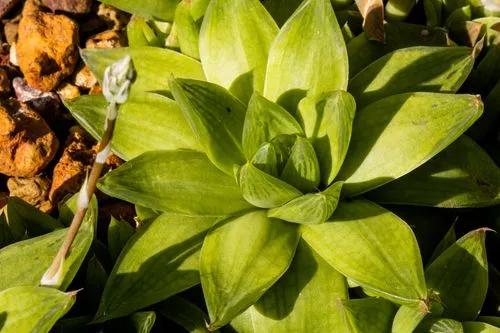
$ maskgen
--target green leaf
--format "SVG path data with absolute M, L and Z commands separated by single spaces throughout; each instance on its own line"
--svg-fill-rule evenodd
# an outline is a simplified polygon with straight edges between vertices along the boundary
M 111 220 L 108 227 L 107 240 L 108 250 L 113 261 L 117 259 L 121 251 L 128 240 L 134 233 L 134 228 L 127 222 L 118 220 L 111 216 Z
M 272 42 L 278 33 L 278 28 L 272 17 L 258 0 L 212 0 L 208 8 L 201 28 L 200 47 L 201 60 L 208 80 L 228 89 L 244 102 L 248 102 L 253 91 L 262 92 L 264 85 L 265 74 L 269 50 Z
M 400 204 L 408 204 L 452 208 L 462 208 L 494 205 L 500 203 L 500 170 L 484 150 L 477 144 L 466 136 L 462 136 L 442 152 L 429 161 L 409 174 L 370 193 L 370 197 L 377 202 Z
M 191 14 L 191 5 L 190 1 L 183 0 L 179 4 L 175 12 L 175 24 L 178 42 L 182 53 L 194 58 L 199 59 L 199 25 L 195 21 Z
M 192 215 L 208 215 L 217 216 L 230 214 L 251 207 L 241 196 L 237 185 L 233 178 L 228 176 L 212 165 L 204 154 L 196 152 L 178 150 L 180 151 L 155 151 L 145 153 L 110 172 L 99 181 L 99 189 L 111 196 L 117 198 L 157 210 L 184 213 Z
M 461 238 L 444 252 L 427 267 L 425 274 L 428 288 L 433 290 L 438 293 L 444 307 L 444 311 L 443 316 L 457 319 L 458 320 L 474 320 L 481 309 L 488 289 L 488 271 L 485 246 L 485 229 L 478 229 L 467 234 Z M 465 289 L 464 286 L 470 286 Z
M 4 290 L 16 286 L 37 286 L 45 272 L 51 264 L 61 245 L 67 233 L 67 229 L 60 229 L 44 235 L 12 244 L 0 250 L 0 290 Z M 90 206 L 85 216 L 79 231 L 73 243 L 69 254 L 64 261 L 61 282 L 54 287 L 63 290 L 67 289 L 81 265 L 94 239 L 94 230 L 97 219 L 97 200 L 93 198 Z
M 363 333 L 367 332 L 374 333 L 384 333 L 389 332 L 391 328 L 391 324 L 395 311 L 395 306 L 386 300 L 375 298 L 362 298 L 362 299 L 343 300 L 339 306 L 343 314 L 344 325 L 346 330 L 345 332 L 354 333 Z
M 229 175 L 233 175 L 234 166 L 243 164 L 245 160 L 242 150 L 242 134 L 246 110 L 244 105 L 223 88 L 214 84 L 201 81 L 174 79 L 170 82 L 172 92 L 184 115 L 210 160 L 220 169 Z
M 264 92 L 264 96 L 273 101 L 277 101 L 282 105 L 287 105 L 291 111 L 306 94 L 315 98 L 324 93 L 336 90 L 347 90 L 348 70 L 347 53 L 342 34 L 330 2 L 326 0 L 306 0 L 302 4 L 284 25 L 271 47 L 268 63 Z
M 476 89 L 485 94 L 493 88 L 497 84 L 500 73 L 500 65 L 498 60 L 500 57 L 500 36 L 495 37 L 495 43 L 488 48 L 486 54 L 472 74 L 471 77 L 471 85 Z
M 208 6 L 210 2 L 210 0 L 191 0 L 191 14 L 194 20 L 197 21 L 202 18 L 205 14 Z
M 439 92 L 448 92 L 455 93 L 461 86 L 472 70 L 474 59 L 472 55 L 472 49 L 465 47 L 430 47 L 420 46 L 396 50 L 380 58 L 366 67 L 349 81 L 349 91 L 355 98 L 359 108 L 382 98 L 401 93 L 418 91 Z
M 397 333 L 412 333 L 427 315 L 428 314 L 426 310 L 420 306 L 410 305 L 402 305 L 397 311 L 393 320 L 392 327 L 392 332 Z
M 308 139 L 298 136 L 297 135 L 294 145 L 292 146 L 290 154 L 280 177 L 282 180 L 304 192 L 311 192 L 317 190 L 320 180 L 320 174 L 319 163 L 314 148 Z
M 131 88 L 131 95 L 137 92 L 154 91 L 162 91 L 169 90 L 169 79 L 172 75 L 179 78 L 185 78 L 201 80 L 205 80 L 201 63 L 194 59 L 178 52 L 166 49 L 154 47 L 139 47 L 135 48 L 92 49 L 86 49 L 81 51 L 82 58 L 96 76 L 98 80 L 102 80 L 106 67 L 127 55 L 131 55 L 136 73 L 136 78 Z
M 338 204 L 343 183 L 341 182 L 336 182 L 324 191 L 323 192 L 306 194 L 297 198 L 292 200 L 280 207 L 275 208 L 268 210 L 268 216 L 295 223 L 310 224 L 316 224 L 324 222 L 328 220 L 335 210 Z
M 120 106 L 112 141 L 112 148 L 115 153 L 127 161 L 147 151 L 154 150 L 164 150 L 187 149 L 201 151 L 202 148 L 186 120 L 179 107 L 175 101 L 160 95 L 148 93 L 139 93 L 130 97 L 126 103 Z M 104 131 L 104 124 L 107 103 L 102 95 L 85 95 L 70 101 L 66 100 L 65 105 L 70 111 L 74 118 L 96 139 L 100 139 Z
M 447 249 L 454 244 L 457 240 L 455 229 L 455 224 L 452 224 L 452 225 L 448 231 L 436 247 L 430 259 L 429 258 L 429 263 L 431 263 Z
M 353 122 L 356 106 L 355 100 L 349 93 L 341 91 L 335 91 L 326 96 L 325 99 L 316 104 L 315 99 L 306 97 L 299 103 L 298 119 L 305 131 L 307 137 L 312 140 L 320 164 L 321 176 L 321 181 L 324 186 L 331 184 L 341 167 L 347 153 L 351 136 Z
M 462 323 L 463 327 L 463 332 L 466 333 L 500 333 L 500 328 L 494 326 L 486 323 L 478 322 L 474 322 L 468 321 L 470 322 L 466 322 Z
M 478 119 L 482 112 L 483 107 L 480 98 L 470 95 L 458 95 L 431 93 L 406 93 L 388 97 L 371 104 L 358 112 L 354 121 L 351 142 L 347 156 L 338 177 L 345 180 L 344 188 L 350 196 L 366 192 L 407 174 L 430 159 L 453 142 L 469 127 Z
M 496 327 L 500 328 L 500 317 L 490 316 L 479 316 L 477 319 L 478 321 L 492 325 Z
M 263 143 L 269 142 L 278 135 L 298 135 L 303 134 L 303 130 L 291 114 L 280 106 L 266 99 L 258 93 L 254 93 L 249 102 L 244 123 L 242 143 L 245 156 L 249 159 L 256 153 Z
M 208 321 L 207 316 L 202 310 L 192 303 L 179 296 L 173 296 L 158 305 L 158 311 L 166 317 L 182 327 L 190 333 L 209 333 L 205 323 Z
M 299 190 L 283 181 L 270 175 L 265 172 L 260 170 L 250 163 L 248 163 L 239 169 L 239 181 L 241 192 L 246 201 L 255 206 L 263 208 L 271 208 L 280 206 L 302 195 L 302 194 Z
M 175 9 L 180 0 L 150 0 L 138 2 L 135 0 L 98 0 L 105 4 L 110 5 L 126 12 L 149 18 L 153 18 L 165 21 L 172 21 L 174 14 Z
M 131 315 L 128 319 L 131 325 L 129 327 L 133 328 L 134 332 L 141 333 L 148 333 L 151 331 L 156 320 L 156 315 L 154 311 L 143 311 L 141 312 L 137 312 Z
M 28 235 L 32 237 L 42 235 L 60 228 L 63 228 L 63 225 L 49 215 L 41 212 L 35 207 L 16 197 L 9 197 L 7 204 L 2 210 L 9 225 L 20 224 L 24 226 Z
M 100 322 L 130 314 L 137 310 L 158 302 L 200 283 L 198 270 L 199 252 L 204 238 L 209 229 L 217 219 L 216 217 L 199 217 L 166 213 L 154 220 L 145 224 L 130 238 L 113 268 L 105 287 L 101 302 L 94 321 Z
M 23 286 L 8 289 L 0 292 L 0 298 L 1 310 L 0 314 L 1 322 L 1 329 L 2 333 L 16 333 L 27 332 L 48 333 L 57 320 L 70 310 L 75 301 L 75 293 L 64 293 L 54 289 L 41 287 Z
M 462 324 L 458 321 L 450 319 L 442 318 L 437 319 L 431 319 L 423 322 L 415 331 L 417 333 L 465 333 Z
M 94 310 L 98 305 L 106 282 L 108 277 L 108 274 L 102 265 L 99 261 L 95 255 L 88 260 L 86 269 L 85 282 L 85 303 L 92 307 Z
M 201 251 L 200 268 L 201 282 L 211 321 L 209 328 L 211 330 L 223 326 L 254 303 L 285 273 L 293 258 L 298 241 L 300 237 L 296 226 L 282 221 L 269 219 L 264 209 L 247 213 L 239 217 L 228 219 L 215 226 L 206 237 Z
M 164 43 L 164 37 L 160 36 L 151 28 L 146 19 L 137 16 L 133 16 L 127 25 L 127 31 L 128 45 L 134 48 L 146 46 L 151 46 L 162 47 Z
M 337 302 L 348 297 L 346 279 L 336 271 L 308 246 L 306 242 L 301 240 L 298 245 L 295 256 L 287 272 L 260 298 L 258 302 L 233 320 L 231 324 L 239 333 L 280 332 L 337 332 L 341 326 L 342 318 L 337 308 Z
M 350 202 L 341 202 L 333 215 L 327 223 L 315 225 L 303 225 L 303 237 L 327 262 L 344 275 L 371 292 L 381 296 L 399 304 L 418 304 L 427 298 L 427 293 L 418 244 L 410 227 L 395 215 L 381 207 L 368 201 L 358 200 Z
M 350 41 L 347 46 L 347 50 L 349 58 L 349 75 L 352 77 L 359 73 L 365 67 L 386 54 L 399 49 L 414 46 L 448 46 L 448 40 L 446 31 L 439 27 L 434 28 L 426 26 L 399 22 L 392 22 L 384 24 L 385 29 L 386 43 L 375 43 L 367 38 L 365 33 L 360 34 Z
M 285 23 L 298 7 L 301 4 L 302 0 L 261 0 L 261 1 L 268 11 L 272 16 L 278 25 L 281 26 Z

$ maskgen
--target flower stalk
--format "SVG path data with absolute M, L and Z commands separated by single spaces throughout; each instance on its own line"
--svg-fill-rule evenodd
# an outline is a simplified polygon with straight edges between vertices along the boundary
M 107 67 L 104 74 L 103 85 L 103 94 L 109 104 L 104 125 L 104 134 L 99 142 L 96 157 L 92 166 L 90 173 L 86 178 L 79 192 L 77 203 L 77 209 L 63 242 L 51 265 L 41 279 L 40 284 L 47 286 L 55 286 L 60 285 L 63 271 L 64 261 L 67 256 L 80 228 L 92 197 L 95 193 L 97 182 L 101 175 L 106 161 L 110 154 L 111 150 L 111 142 L 120 105 L 126 102 L 135 73 L 131 58 L 127 56 Z

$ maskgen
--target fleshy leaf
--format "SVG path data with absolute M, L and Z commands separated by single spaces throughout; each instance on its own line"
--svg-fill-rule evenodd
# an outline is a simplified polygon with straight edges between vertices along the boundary
M 397 311 L 393 320 L 392 327 L 392 332 L 397 333 L 412 333 L 426 316 L 427 312 L 425 308 L 421 308 L 421 306 L 411 305 L 402 305 Z
M 255 206 L 263 208 L 271 208 L 281 206 L 289 201 L 302 195 L 302 194 L 299 190 L 283 181 L 270 175 L 265 172 L 260 170 L 250 163 L 246 163 L 239 171 L 239 181 L 241 192 L 246 201 Z
M 135 48 L 92 49 L 86 49 L 81 51 L 82 58 L 96 76 L 98 80 L 102 80 L 106 67 L 127 55 L 131 55 L 136 73 L 136 78 L 131 88 L 131 95 L 137 92 L 156 91 L 162 91 L 169 90 L 169 79 L 171 75 L 180 78 L 185 78 L 201 80 L 205 80 L 203 70 L 200 62 L 192 58 L 175 51 L 156 47 L 139 47 Z
M 233 178 L 228 176 L 212 165 L 206 156 L 202 153 L 178 150 L 180 151 L 155 151 L 145 153 L 110 172 L 100 180 L 99 187 L 102 191 L 111 196 L 150 208 L 162 211 L 169 211 L 197 215 L 214 215 L 219 216 L 233 213 L 251 207 L 241 196 L 237 185 Z
M 243 164 L 245 160 L 242 150 L 242 134 L 246 110 L 244 105 L 223 88 L 214 84 L 201 81 L 178 79 L 170 80 L 172 92 L 184 115 L 207 155 L 214 165 L 229 175 L 233 175 L 234 166 Z
M 75 301 L 75 293 L 64 293 L 51 288 L 28 286 L 20 286 L 5 290 L 0 293 L 0 301 L 1 307 L 0 318 L 2 319 L 0 328 L 3 333 L 16 333 L 27 332 L 48 333 L 57 320 L 69 311 Z
M 134 331 L 138 333 L 149 333 L 152 329 L 155 323 L 156 319 L 156 313 L 153 311 L 140 311 L 142 312 L 137 312 L 128 317 L 129 327 L 133 327 Z
M 494 326 L 486 323 L 480 322 L 475 322 L 470 321 L 466 322 L 462 323 L 464 333 L 500 333 L 500 328 Z
M 448 41 L 447 34 L 445 30 L 439 27 L 434 28 L 426 26 L 399 22 L 392 22 L 384 24 L 385 29 L 386 43 L 375 43 L 369 40 L 364 32 L 360 34 L 350 41 L 347 46 L 347 50 L 349 58 L 349 73 L 351 78 L 360 72 L 364 68 L 379 58 L 386 54 L 399 49 L 414 46 L 448 46 Z
M 191 1 L 182 0 L 179 4 L 176 9 L 174 22 L 175 26 L 175 30 L 177 34 L 177 39 L 182 53 L 189 56 L 194 58 L 199 59 L 199 26 L 194 19 L 191 14 Z
M 355 98 L 359 108 L 382 98 L 401 93 L 418 91 L 439 92 L 448 92 L 455 93 L 461 86 L 470 73 L 474 62 L 472 55 L 472 49 L 465 47 L 430 47 L 421 46 L 401 49 L 395 51 L 382 57 L 369 65 L 352 78 L 349 83 L 349 91 Z
M 500 317 L 490 316 L 479 316 L 477 319 L 477 321 L 489 324 L 494 326 L 500 328 Z
M 112 148 L 115 153 L 127 161 L 147 151 L 154 150 L 164 150 L 187 149 L 201 151 L 202 148 L 176 102 L 161 95 L 147 93 L 139 93 L 130 97 L 126 103 L 120 106 L 112 141 Z M 70 101 L 65 101 L 65 105 L 70 111 L 74 118 L 96 139 L 100 139 L 103 134 L 107 103 L 102 95 L 88 95 L 79 97 Z
M 374 333 L 381 333 L 390 332 L 391 324 L 395 311 L 395 306 L 386 300 L 375 298 L 363 298 L 361 299 L 343 300 L 338 306 L 343 314 L 345 332 L 354 333 L 363 333 L 367 332 Z
M 429 264 L 431 263 L 447 249 L 454 244 L 457 240 L 455 229 L 455 224 L 452 224 L 452 225 L 449 229 L 445 235 L 438 244 L 432 254 L 431 258 L 429 260 Z
M 108 279 L 95 320 L 99 322 L 130 314 L 137 310 L 158 302 L 200 283 L 198 269 L 199 253 L 204 237 L 217 218 L 213 217 L 196 217 L 166 213 L 147 223 L 132 236 L 121 253 Z
M 42 277 L 47 269 L 51 264 L 61 245 L 67 233 L 67 228 L 54 231 L 47 234 L 12 244 L 0 250 L 0 290 L 4 290 L 16 286 L 38 286 Z M 62 276 L 60 284 L 53 286 L 64 291 L 67 288 L 75 276 L 83 261 L 94 239 L 94 230 L 97 219 L 97 201 L 94 196 L 70 251 L 63 264 Z
M 159 19 L 165 21 L 171 21 L 174 17 L 175 9 L 180 0 L 150 0 L 142 2 L 138 2 L 135 0 L 100 0 L 102 3 L 107 4 L 129 13 L 149 18 L 154 18 Z
M 164 42 L 162 37 L 157 35 L 157 32 L 149 25 L 147 20 L 141 17 L 133 16 L 127 25 L 127 31 L 128 45 L 133 48 L 147 46 L 152 46 L 161 47 Z
M 203 291 L 211 321 L 209 329 L 218 328 L 226 324 L 258 300 L 285 272 L 292 261 L 299 238 L 298 228 L 294 225 L 282 221 L 269 219 L 264 209 L 247 213 L 239 217 L 228 219 L 215 226 L 206 237 L 202 248 L 200 262 L 200 272 Z
M 118 220 L 111 216 L 111 220 L 108 227 L 107 238 L 108 251 L 113 261 L 117 259 L 121 251 L 128 240 L 134 233 L 134 228 L 127 222 Z
M 268 55 L 271 44 L 278 33 L 278 27 L 270 15 L 258 0 L 212 0 L 208 8 L 201 28 L 200 51 L 203 67 L 208 80 L 228 89 L 243 102 L 247 102 L 254 91 L 262 92 L 263 88 Z
M 302 134 L 303 130 L 291 114 L 280 106 L 266 99 L 258 93 L 254 93 L 249 102 L 243 129 L 243 136 L 242 143 L 245 156 L 249 159 L 256 153 L 263 143 L 268 142 L 279 135 L 285 135 Z
M 335 210 L 338 204 L 343 183 L 341 182 L 336 182 L 324 191 L 317 193 L 309 193 L 292 200 L 280 207 L 275 208 L 268 210 L 268 216 L 295 223 L 308 224 L 316 224 L 324 222 L 328 220 Z
M 428 288 L 433 290 L 438 293 L 444 307 L 444 311 L 443 316 L 460 320 L 474 320 L 477 316 L 483 304 L 488 287 L 488 265 L 486 257 L 485 242 L 485 229 L 479 229 L 469 233 L 461 238 L 434 260 L 426 270 L 425 274 Z
M 287 272 L 260 298 L 258 302 L 232 321 L 230 325 L 242 333 L 276 332 L 337 332 L 342 322 L 342 318 L 337 310 L 337 304 L 338 300 L 347 298 L 347 284 L 345 278 L 336 271 L 309 247 L 305 241 L 301 240 L 298 245 L 294 258 Z
M 400 304 L 418 304 L 427 297 L 421 257 L 416 239 L 410 227 L 395 215 L 381 207 L 368 201 L 357 200 L 350 202 L 341 202 L 328 222 L 316 225 L 303 225 L 303 237 L 327 262 L 344 275 L 371 292 Z
M 477 144 L 466 136 L 462 136 L 442 152 L 420 167 L 405 176 L 379 188 L 369 194 L 376 202 L 399 204 L 408 204 L 452 208 L 462 208 L 494 205 L 500 202 L 500 170 L 484 150 Z
M 312 140 L 320 164 L 321 174 L 321 181 L 324 186 L 329 185 L 334 179 L 341 167 L 347 153 L 351 136 L 353 122 L 356 106 L 355 100 L 349 93 L 341 91 L 335 91 L 326 96 L 325 99 L 316 104 L 313 98 L 307 97 L 302 100 L 299 105 L 298 118 L 305 131 L 307 137 Z
M 280 177 L 284 181 L 305 193 L 317 190 L 320 180 L 320 171 L 318 159 L 311 143 L 308 139 L 300 136 L 297 136 L 294 144 L 291 149 L 289 157 L 285 165 Z
M 12 231 L 14 225 L 18 225 L 19 232 L 21 229 L 24 235 L 25 231 L 31 237 L 45 234 L 58 229 L 63 228 L 62 224 L 48 214 L 43 213 L 38 209 L 19 198 L 15 197 L 9 197 L 7 204 L 3 209 L 3 213 L 8 224 L 11 228 Z
M 465 333 L 462 324 L 458 321 L 452 319 L 440 318 L 438 319 L 430 319 L 423 322 L 415 331 L 415 333 Z M 480 331 L 483 332 L 485 331 Z
M 344 187 L 348 195 L 356 195 L 370 190 L 403 176 L 426 162 L 453 142 L 478 119 L 482 112 L 483 106 L 479 97 L 470 95 L 458 95 L 431 93 L 406 93 L 388 97 L 371 104 L 357 113 L 353 126 L 353 132 L 347 156 L 338 177 L 345 180 Z
M 158 309 L 159 313 L 181 326 L 190 333 L 209 333 L 205 323 L 208 321 L 207 315 L 202 310 L 192 303 L 179 296 L 173 296 L 159 304 Z
M 264 92 L 264 96 L 273 101 L 277 101 L 282 105 L 287 106 L 289 111 L 293 111 L 297 104 L 306 94 L 313 97 L 318 97 L 324 93 L 336 90 L 347 90 L 348 70 L 347 53 L 342 34 L 329 0 L 306 0 L 302 4 L 284 25 L 272 45 L 269 56 Z

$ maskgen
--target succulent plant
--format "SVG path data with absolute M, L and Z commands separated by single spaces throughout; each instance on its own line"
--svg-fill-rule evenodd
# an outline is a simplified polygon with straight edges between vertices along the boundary
M 240 332 L 295 331 L 325 331 L 384 332 L 393 324 L 397 332 L 411 332 L 429 311 L 434 318 L 444 317 L 460 321 L 476 320 L 487 290 L 487 263 L 484 248 L 484 229 L 475 230 L 459 240 L 445 241 L 432 264 L 424 271 L 419 247 L 411 229 L 401 218 L 379 205 L 385 203 L 457 208 L 496 205 L 499 201 L 499 169 L 484 151 L 463 133 L 481 116 L 483 106 L 479 96 L 455 94 L 472 71 L 475 51 L 465 47 L 417 46 L 395 49 L 373 49 L 372 54 L 356 54 L 353 47 L 348 52 L 329 0 L 305 0 L 280 29 L 259 1 L 235 1 L 213 0 L 207 9 L 200 32 L 199 62 L 172 51 L 148 47 L 108 50 L 85 50 L 82 56 L 98 77 L 109 62 L 130 53 L 139 73 L 130 99 L 117 123 L 113 150 L 129 162 L 103 177 L 99 188 L 108 195 L 134 203 L 145 225 L 126 245 L 107 282 L 96 320 L 103 321 L 124 315 L 167 298 L 201 282 L 212 329 L 230 324 Z M 97 137 L 102 116 L 99 96 L 87 96 L 66 104 L 76 118 Z M 348 285 L 361 287 L 368 298 L 349 299 Z M 464 291 L 456 276 L 461 276 L 470 288 Z M 348 61 L 353 59 L 356 67 L 349 76 Z M 393 323 L 395 304 L 400 306 Z
M 107 248 L 95 235 L 98 201 L 93 197 L 54 288 L 37 287 L 55 256 L 79 203 L 76 196 L 61 206 L 59 219 L 42 214 L 20 200 L 10 199 L 0 218 L 0 246 L 10 245 L 0 249 L 0 306 L 0 327 L 7 332 L 49 331 L 81 295 L 65 291 L 83 266 L 84 296 L 93 317 L 79 317 L 60 320 L 61 331 L 71 330 L 76 322 L 121 332 L 120 323 L 150 332 L 157 312 L 191 332 L 221 331 L 254 332 L 395 332 L 500 332 L 499 317 L 479 316 L 490 284 L 489 275 L 500 276 L 487 260 L 485 240 L 488 227 L 462 233 L 434 218 L 442 211 L 500 205 L 500 168 L 474 140 L 489 130 L 480 95 L 457 94 L 466 81 L 479 82 L 483 72 L 486 79 L 478 93 L 491 92 L 486 102 L 487 115 L 494 114 L 493 63 L 473 68 L 482 45 L 451 46 L 443 29 L 396 22 L 384 24 L 386 44 L 372 43 L 367 32 L 352 38 L 347 46 L 343 20 L 329 0 L 280 1 L 236 0 L 149 1 L 103 0 L 135 14 L 128 26 L 129 48 L 82 50 L 82 57 L 101 83 L 110 65 L 129 55 L 137 72 L 133 85 L 125 74 L 127 97 L 117 115 L 107 110 L 108 101 L 121 94 L 117 86 L 113 96 L 89 95 L 64 102 L 76 120 L 99 141 L 105 135 L 104 123 L 111 117 L 115 119 L 111 150 L 127 162 L 100 179 L 98 187 L 104 194 L 135 204 L 138 230 L 112 217 L 107 233 Z M 200 284 L 208 315 L 180 294 Z M 96 257 L 107 250 L 112 268 L 110 275 Z M 432 209 L 421 224 L 412 212 Z M 420 233 L 432 234 L 435 241 L 429 243 Z M 3 324 L 2 310 L 9 314 Z

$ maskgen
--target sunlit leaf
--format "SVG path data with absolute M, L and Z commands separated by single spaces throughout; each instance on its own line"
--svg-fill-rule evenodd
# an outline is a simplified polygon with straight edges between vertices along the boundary
M 411 229 L 406 223 L 390 212 L 368 201 L 357 200 L 349 202 L 341 202 L 328 222 L 315 225 L 303 225 L 303 237 L 326 261 L 344 275 L 371 292 L 400 304 L 418 304 L 426 299 L 427 293 L 418 245 Z
M 308 139 L 300 136 L 297 136 L 294 144 L 291 149 L 290 154 L 281 174 L 280 178 L 301 191 L 305 193 L 317 190 L 320 180 L 320 169 L 318 159 L 311 143 Z
M 114 197 L 157 210 L 199 215 L 224 215 L 233 213 L 250 207 L 241 196 L 237 185 L 233 178 L 228 176 L 212 165 L 204 154 L 196 152 L 178 150 L 180 151 L 157 151 L 145 153 L 110 172 L 100 180 L 99 187 L 102 191 Z
M 284 25 L 271 47 L 268 63 L 264 92 L 264 96 L 273 101 L 277 101 L 282 105 L 287 105 L 290 111 L 296 106 L 300 99 L 306 95 L 317 97 L 324 93 L 336 90 L 346 90 L 347 86 L 348 72 L 347 54 L 341 31 L 329 0 L 306 0 L 302 4 Z
M 339 305 L 344 320 L 345 332 L 354 333 L 363 333 L 367 332 L 376 333 L 382 333 L 389 332 L 391 327 L 391 323 L 394 315 L 395 309 L 394 305 L 385 300 L 376 298 L 364 298 L 360 299 L 344 300 Z
M 253 91 L 262 92 L 263 88 L 268 55 L 271 44 L 278 32 L 278 28 L 272 17 L 258 0 L 212 0 L 208 8 L 202 26 L 200 41 L 200 52 L 204 70 L 208 80 L 228 89 L 244 102 L 248 101 Z
M 54 289 L 50 288 L 27 286 L 21 286 L 8 289 L 0 292 L 0 302 L 1 306 L 0 313 L 0 326 L 2 333 L 16 333 L 27 332 L 48 333 L 59 318 L 69 311 L 75 301 L 75 293 L 64 293 Z
M 336 306 L 340 299 L 347 299 L 347 284 L 345 278 L 336 271 L 310 248 L 305 241 L 301 240 L 299 244 L 294 258 L 288 270 L 275 285 L 264 294 L 255 305 L 245 311 L 230 323 L 240 333 L 279 332 L 336 332 L 342 325 L 342 317 Z
M 163 214 L 155 220 L 148 222 L 135 233 L 127 243 L 116 263 L 108 279 L 95 320 L 102 321 L 130 314 L 137 310 L 158 302 L 193 286 L 199 283 L 198 265 L 200 248 L 207 232 L 217 218 L 213 217 L 199 217 L 171 214 Z
M 258 300 L 285 272 L 292 261 L 299 238 L 297 226 L 282 221 L 269 219 L 264 209 L 247 213 L 239 217 L 228 219 L 215 226 L 206 237 L 201 251 L 200 268 L 202 287 L 211 321 L 209 329 L 213 329 L 223 326 Z
M 180 0 L 151 0 L 140 2 L 135 1 L 137 0 L 100 0 L 102 3 L 107 4 L 122 10 L 129 13 L 136 14 L 143 17 L 154 18 L 166 21 L 171 21 L 174 16 L 175 9 Z
M 478 322 L 474 322 L 468 321 L 470 322 L 466 322 L 462 323 L 464 333 L 500 333 L 500 328 L 494 326 L 486 323 Z
M 400 204 L 407 204 L 453 208 L 464 207 L 473 207 L 494 205 L 500 202 L 500 170 L 488 155 L 479 145 L 469 138 L 462 136 L 442 152 L 420 167 L 403 177 L 379 188 L 369 194 L 371 198 L 378 202 Z
M 246 109 L 242 103 L 223 88 L 217 85 L 201 81 L 178 79 L 170 81 L 172 92 L 184 115 L 208 157 L 216 166 L 227 174 L 232 175 L 235 166 L 243 164 L 245 159 L 243 155 L 241 142 Z
M 352 137 L 347 156 L 338 177 L 345 180 L 345 190 L 350 195 L 356 195 L 370 190 L 403 176 L 426 162 L 453 142 L 469 127 L 478 119 L 482 112 L 483 106 L 480 98 L 470 95 L 458 95 L 431 93 L 406 93 L 388 97 L 373 103 L 358 112 L 354 120 Z
M 191 57 L 199 59 L 199 26 L 192 16 L 191 13 L 191 1 L 182 0 L 179 4 L 176 9 L 175 14 L 175 27 L 177 35 L 178 42 L 182 53 Z
M 127 161 L 147 151 L 156 150 L 163 150 L 188 149 L 201 151 L 202 148 L 175 101 L 160 95 L 149 93 L 139 93 L 130 97 L 127 102 L 120 107 L 112 141 L 112 148 L 115 153 Z M 96 139 L 100 139 L 104 131 L 104 124 L 107 103 L 102 95 L 86 95 L 70 101 L 66 100 L 65 105 L 70 111 L 74 118 Z

